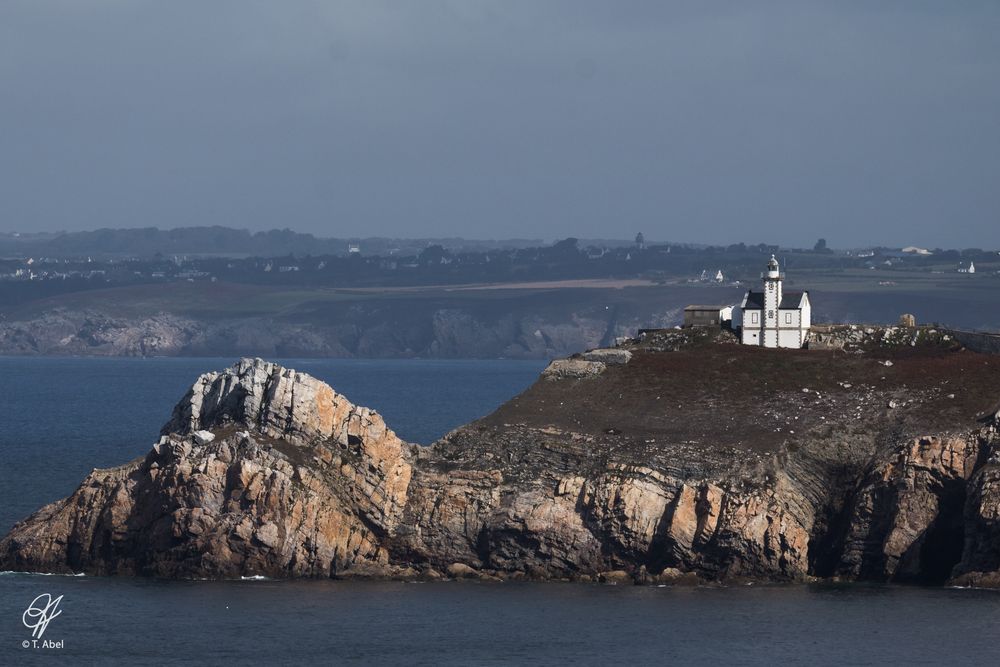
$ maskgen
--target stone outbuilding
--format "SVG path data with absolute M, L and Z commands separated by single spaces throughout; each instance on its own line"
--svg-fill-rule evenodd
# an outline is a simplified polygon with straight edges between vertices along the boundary
M 684 308 L 684 319 L 683 323 L 685 327 L 699 327 L 720 326 L 732 319 L 732 315 L 733 307 L 724 305 L 690 305 Z

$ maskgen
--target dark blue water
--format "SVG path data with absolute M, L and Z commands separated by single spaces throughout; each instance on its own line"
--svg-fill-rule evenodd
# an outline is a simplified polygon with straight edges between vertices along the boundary
M 847 585 L 662 588 L 561 584 L 294 582 L 168 582 L 151 580 L 4 574 L 0 576 L 0 665 L 61 664 L 427 664 L 471 665 L 480 664 L 865 664 L 995 664 L 1000 653 L 1000 594 L 984 591 Z M 195 359 L 107 360 L 73 359 L 0 359 L 0 531 L 42 504 L 68 494 L 92 467 L 117 464 L 145 453 L 173 406 L 201 371 L 228 366 L 229 360 Z M 498 361 L 333 361 L 297 360 L 286 363 L 322 378 L 354 401 L 378 409 L 402 438 L 428 443 L 454 426 L 486 413 L 527 386 L 537 376 L 541 363 Z M 31 635 L 20 618 L 31 601 L 41 593 L 65 596 L 42 640 L 63 641 L 63 648 L 21 648 Z
M 1000 594 L 970 591 L 860 587 L 787 586 L 728 589 L 542 584 L 287 582 L 166 582 L 7 575 L 0 584 L 0 662 L 11 665 L 48 663 L 160 665 L 285 664 L 449 665 L 510 664 L 553 665 L 960 665 L 997 664 Z M 29 634 L 21 625 L 20 612 L 39 592 L 64 593 L 63 614 L 51 622 L 44 637 L 64 640 L 64 649 L 20 648 Z

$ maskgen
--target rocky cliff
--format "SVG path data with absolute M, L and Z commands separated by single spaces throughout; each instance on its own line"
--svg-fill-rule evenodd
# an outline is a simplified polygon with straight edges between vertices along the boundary
M 678 323 L 684 304 L 694 297 L 733 300 L 732 288 L 706 287 L 700 290 L 686 287 L 575 288 L 563 287 L 516 289 L 503 285 L 490 289 L 413 288 L 387 292 L 311 290 L 276 293 L 273 288 L 197 283 L 178 283 L 138 288 L 114 288 L 45 299 L 18 307 L 0 307 L 0 355 L 144 356 L 244 356 L 400 358 L 551 358 L 598 345 L 653 322 L 663 325 Z
M 372 410 L 355 406 L 328 386 L 306 375 L 255 359 L 200 377 L 178 406 L 149 454 L 116 469 L 94 470 L 71 497 L 47 506 L 16 526 L 0 543 L 0 569 L 189 577 L 271 576 L 552 578 L 651 581 L 735 579 L 802 580 L 817 577 L 883 581 L 1000 584 L 1000 455 L 996 398 L 1000 358 L 972 353 L 932 335 L 915 344 L 874 345 L 855 353 L 750 349 L 704 333 L 667 333 L 554 363 L 532 387 L 491 414 L 426 447 L 402 442 Z

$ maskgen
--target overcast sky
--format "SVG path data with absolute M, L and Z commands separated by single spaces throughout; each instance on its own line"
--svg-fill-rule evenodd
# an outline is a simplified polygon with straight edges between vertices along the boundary
M 810 246 L 821 235 L 834 247 L 880 244 L 955 247 L 1000 245 L 1000 1 L 717 2 L 359 1 L 0 0 L 0 231 L 220 224 L 256 230 L 287 227 L 324 236 L 629 237 L 642 230 L 649 239 L 713 243 L 760 242 Z

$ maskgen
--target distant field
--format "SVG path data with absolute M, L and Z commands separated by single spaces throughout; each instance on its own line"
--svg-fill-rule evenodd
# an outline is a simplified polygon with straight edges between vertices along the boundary
M 122 317 L 141 317 L 163 312 L 208 319 L 240 317 L 271 316 L 279 314 L 323 292 L 319 290 L 297 290 L 236 284 L 201 282 L 178 282 L 152 285 L 119 287 L 78 292 L 41 299 L 18 306 L 10 311 L 10 319 L 29 319 L 56 308 L 100 311 Z M 337 296 L 331 292 L 325 296 L 331 299 Z
M 182 282 L 92 290 L 36 300 L 7 311 L 7 319 L 29 319 L 56 308 L 98 311 L 120 317 L 142 317 L 164 312 L 205 320 L 262 317 L 299 320 L 324 313 L 322 320 L 350 304 L 388 304 L 405 309 L 434 301 L 442 307 L 518 309 L 538 307 L 555 308 L 627 304 L 639 314 L 644 310 L 684 305 L 684 298 L 694 302 L 738 303 L 747 285 L 735 286 L 681 282 L 662 285 L 639 279 L 608 279 L 417 287 L 361 288 L 292 288 L 213 282 Z M 903 312 L 913 312 L 921 322 L 937 321 L 967 327 L 1000 328 L 1000 277 L 984 272 L 970 274 L 851 269 L 838 271 L 800 270 L 786 279 L 786 288 L 811 290 L 816 320 L 891 322 Z
M 883 291 L 894 288 L 910 291 L 936 291 L 995 290 L 1000 288 L 1000 276 L 983 271 L 972 274 L 961 274 L 954 271 L 937 273 L 925 271 L 847 269 L 835 271 L 816 269 L 795 272 L 789 276 L 786 284 L 833 291 Z M 883 283 L 895 283 L 889 285 Z

